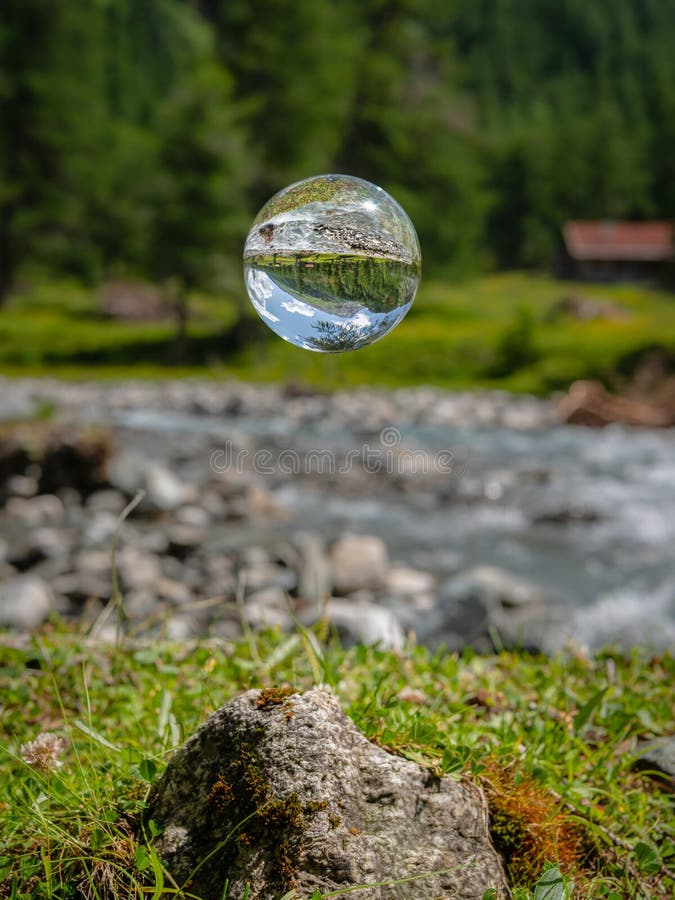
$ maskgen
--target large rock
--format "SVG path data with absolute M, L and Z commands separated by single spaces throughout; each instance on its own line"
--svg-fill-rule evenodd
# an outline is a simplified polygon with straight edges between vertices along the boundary
M 632 426 L 657 427 L 665 427 L 675 425 L 675 405 L 671 398 L 669 403 L 659 404 L 641 399 L 609 394 L 600 382 L 582 380 L 573 383 L 558 405 L 559 416 L 566 423 L 591 427 L 603 427 L 612 423 L 620 423 Z
M 379 537 L 367 535 L 345 535 L 334 544 L 331 551 L 331 570 L 334 589 L 339 594 L 346 594 L 362 589 L 380 589 L 385 585 L 389 566 L 386 546 Z
M 331 891 L 380 881 L 387 884 L 357 892 L 369 900 L 429 900 L 433 899 L 480 900 L 488 888 L 496 888 L 498 898 L 507 895 L 502 866 L 488 836 L 486 801 L 477 786 L 447 778 L 438 779 L 413 762 L 391 755 L 368 741 L 345 715 L 334 696 L 318 688 L 299 695 L 282 690 L 248 691 L 217 711 L 173 757 L 160 784 L 149 816 L 164 829 L 156 845 L 174 879 L 181 885 L 189 880 L 191 894 L 206 898 L 220 897 L 227 882 L 228 896 L 272 900 L 293 889 L 306 898 L 315 890 Z M 391 881 L 416 878 L 395 886 Z

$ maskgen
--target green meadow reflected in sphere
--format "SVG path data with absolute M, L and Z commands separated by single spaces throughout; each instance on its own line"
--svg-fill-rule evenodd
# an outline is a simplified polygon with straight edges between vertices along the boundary
M 321 175 L 292 184 L 272 197 L 257 214 L 244 246 L 244 277 L 250 300 L 263 321 L 281 338 L 299 347 L 320 352 L 341 352 L 363 348 L 389 333 L 408 312 L 418 288 L 421 270 L 420 246 L 413 224 L 403 209 L 386 191 L 365 180 L 345 175 Z

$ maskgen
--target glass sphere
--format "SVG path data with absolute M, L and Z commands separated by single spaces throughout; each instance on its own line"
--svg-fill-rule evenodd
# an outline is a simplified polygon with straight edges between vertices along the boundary
M 280 337 L 299 347 L 320 352 L 339 352 L 363 348 L 384 336 L 398 324 L 410 308 L 420 280 L 421 258 L 419 243 L 414 226 L 402 207 L 380 187 L 361 179 L 344 175 L 321 175 L 292 184 L 273 196 L 257 214 L 244 246 L 244 276 L 249 297 L 260 317 Z

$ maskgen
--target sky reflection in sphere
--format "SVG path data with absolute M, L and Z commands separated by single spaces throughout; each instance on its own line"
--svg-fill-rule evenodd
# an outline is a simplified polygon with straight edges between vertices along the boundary
M 293 184 L 272 197 L 258 213 L 246 239 L 244 251 L 244 276 L 249 297 L 260 317 L 276 334 L 298 347 L 321 352 L 340 352 L 362 348 L 384 336 L 400 322 L 412 304 L 420 280 L 421 258 L 418 239 L 412 222 L 399 204 L 381 188 L 361 179 L 343 175 L 322 175 Z

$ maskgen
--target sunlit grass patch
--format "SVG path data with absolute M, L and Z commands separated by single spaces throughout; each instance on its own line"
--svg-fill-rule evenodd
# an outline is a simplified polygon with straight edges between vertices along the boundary
M 424 279 L 408 317 L 383 340 L 356 352 L 336 355 L 306 352 L 271 336 L 246 299 L 243 284 L 223 296 L 191 295 L 186 347 L 178 347 L 175 322 L 130 322 L 103 318 L 94 292 L 71 282 L 27 284 L 0 313 L 0 371 L 15 374 L 54 374 L 69 377 L 151 377 L 208 375 L 258 381 L 294 381 L 325 389 L 363 384 L 386 387 L 427 384 L 450 388 L 480 386 L 546 394 L 580 378 L 598 378 L 619 389 L 626 377 L 626 360 L 653 346 L 675 360 L 675 294 L 631 285 L 587 285 L 520 273 L 501 273 L 458 282 Z M 564 299 L 600 303 L 600 314 L 588 320 L 564 312 Z M 516 353 L 523 334 L 523 321 L 527 321 L 527 353 Z M 241 311 L 246 315 L 246 328 L 241 330 Z
M 289 685 L 302 690 L 319 681 L 331 685 L 352 718 L 369 739 L 438 773 L 481 782 L 492 797 L 495 828 L 510 839 L 512 852 L 526 849 L 533 833 L 547 836 L 529 870 L 512 872 L 517 897 L 527 898 L 549 867 L 576 883 L 579 897 L 666 898 L 672 890 L 671 800 L 633 767 L 638 740 L 668 733 L 673 721 L 672 685 L 675 669 L 672 656 L 649 658 L 638 651 L 627 657 L 609 652 L 592 659 L 565 653 L 552 659 L 505 653 L 491 657 L 435 653 L 413 647 L 403 656 L 360 646 L 346 652 L 331 642 L 317 655 L 302 633 L 251 635 L 237 646 L 203 641 L 185 645 L 138 642 L 114 647 L 57 627 L 27 642 L 4 636 L 0 650 L 0 690 L 3 728 L 0 791 L 3 826 L 0 842 L 0 896 L 19 898 L 96 896 L 119 897 L 161 896 L 183 896 L 153 851 L 153 823 L 142 825 L 147 799 L 170 754 L 214 710 L 244 688 Z M 58 766 L 48 769 L 32 767 L 26 745 L 47 731 L 59 739 Z

